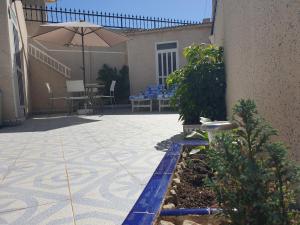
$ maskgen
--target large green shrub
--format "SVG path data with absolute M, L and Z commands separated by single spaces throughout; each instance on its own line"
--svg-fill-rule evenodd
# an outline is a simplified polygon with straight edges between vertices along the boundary
M 112 68 L 106 64 L 104 64 L 102 68 L 99 71 L 97 80 L 105 84 L 105 95 L 109 95 L 110 86 L 112 81 L 112 80 L 116 80 L 115 93 L 116 102 L 119 103 L 127 103 L 130 93 L 129 77 L 129 73 L 128 66 L 123 66 L 119 71 L 115 68 L 117 67 Z
M 177 103 L 181 120 L 183 120 L 184 124 L 198 124 L 200 116 L 209 118 L 213 120 L 224 120 L 226 117 L 225 94 L 226 85 L 224 64 L 223 57 L 223 51 L 222 49 L 212 45 L 203 45 L 193 45 L 184 49 L 184 55 L 187 60 L 187 65 L 169 75 L 167 80 L 168 86 L 176 86 L 177 88 L 175 95 L 173 99 L 173 103 Z
M 218 202 L 223 210 L 224 215 L 228 218 L 228 224 L 237 225 L 279 225 L 298 224 L 296 221 L 292 222 L 292 213 L 289 209 L 291 205 L 295 202 L 295 196 L 297 185 L 299 181 L 299 168 L 292 164 L 286 155 L 287 151 L 283 144 L 278 142 L 272 142 L 271 137 L 277 132 L 265 122 L 262 118 L 258 116 L 255 103 L 250 100 L 242 100 L 234 107 L 233 121 L 239 125 L 239 128 L 231 132 L 224 133 L 218 136 L 208 152 L 209 160 L 209 166 L 214 170 L 214 177 L 208 183 L 213 188 L 216 193 Z

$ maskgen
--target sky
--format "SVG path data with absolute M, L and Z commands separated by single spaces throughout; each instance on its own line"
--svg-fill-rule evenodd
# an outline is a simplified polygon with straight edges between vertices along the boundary
M 71 8 L 89 10 L 94 10 L 106 12 L 127 14 L 134 15 L 161 17 L 166 18 L 188 20 L 201 22 L 203 18 L 207 18 L 211 17 L 211 0 L 57 0 L 57 3 L 53 3 L 48 5 L 53 6 L 57 4 L 58 8 Z

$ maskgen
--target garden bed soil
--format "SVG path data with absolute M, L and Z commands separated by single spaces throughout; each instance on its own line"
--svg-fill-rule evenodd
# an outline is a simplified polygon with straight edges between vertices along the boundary
M 175 208 L 198 208 L 217 207 L 217 203 L 215 195 L 213 191 L 204 186 L 204 181 L 207 176 L 212 176 L 212 173 L 206 162 L 206 155 L 205 150 L 200 150 L 202 152 L 191 155 L 189 154 L 192 149 L 191 147 L 184 147 L 182 154 L 174 174 L 173 180 L 169 190 L 168 196 L 173 195 L 174 197 L 172 202 L 175 206 Z M 170 203 L 169 199 L 167 197 L 163 205 Z M 175 190 L 176 195 L 173 194 Z M 173 189 L 172 193 L 169 192 Z
M 184 147 L 181 157 L 176 167 L 171 185 L 170 185 L 161 210 L 188 208 L 217 208 L 218 206 L 214 192 L 206 187 L 204 183 L 206 178 L 213 175 L 210 169 L 207 165 L 206 158 L 206 150 L 202 150 L 196 154 L 190 155 L 190 151 L 194 148 L 190 147 Z M 168 224 L 172 225 L 193 224 L 202 224 L 219 225 L 220 221 L 211 215 L 207 216 L 200 216 L 194 216 L 163 217 L 158 217 L 157 224 L 159 225 Z M 194 223 L 183 222 L 185 221 L 190 221 Z

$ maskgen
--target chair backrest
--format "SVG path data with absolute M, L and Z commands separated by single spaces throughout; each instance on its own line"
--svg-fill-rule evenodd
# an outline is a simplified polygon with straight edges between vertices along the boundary
M 53 94 L 52 89 L 49 83 L 47 81 L 45 84 L 47 88 L 48 92 L 48 94 Z
M 80 92 L 85 92 L 85 90 L 83 80 L 67 80 L 66 83 L 67 88 L 67 92 L 71 93 Z
M 113 79 L 110 87 L 110 92 L 114 92 L 116 83 L 115 79 L 114 81 Z

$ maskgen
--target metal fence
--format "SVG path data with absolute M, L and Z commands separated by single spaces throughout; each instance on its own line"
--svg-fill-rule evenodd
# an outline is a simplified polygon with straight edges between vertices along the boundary
M 45 23 L 55 23 L 77 21 L 83 20 L 89 22 L 100 25 L 105 27 L 125 29 L 153 29 L 173 27 L 200 24 L 200 22 L 181 20 L 171 19 L 152 17 L 139 16 L 135 15 L 129 15 L 114 13 L 110 13 L 94 11 L 90 11 L 71 9 L 51 7 L 34 6 L 30 5 L 25 5 L 23 6 L 26 21 L 33 21 Z

